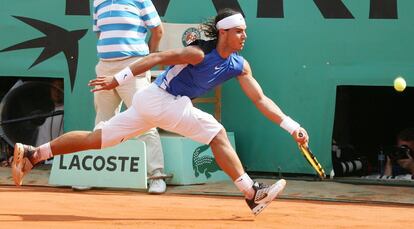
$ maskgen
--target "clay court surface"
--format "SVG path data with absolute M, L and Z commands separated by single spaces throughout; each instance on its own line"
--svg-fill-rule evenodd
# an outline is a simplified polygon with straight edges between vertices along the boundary
M 0 187 L 0 228 L 143 228 L 365 228 L 411 228 L 414 224 L 414 210 L 412 205 L 370 204 L 292 200 L 280 199 L 275 201 L 258 216 L 254 218 L 241 197 L 230 197 L 218 196 L 170 194 L 160 195 L 149 195 L 143 192 L 119 190 L 92 190 L 81 192 L 75 192 L 68 188 L 63 188 L 32 186 L 17 187 L 6 185 Z

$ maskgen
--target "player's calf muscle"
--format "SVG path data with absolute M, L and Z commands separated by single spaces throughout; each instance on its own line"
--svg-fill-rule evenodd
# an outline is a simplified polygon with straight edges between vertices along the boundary
M 84 150 L 93 149 L 101 149 L 101 132 L 99 131 L 92 132 L 86 131 L 73 131 L 65 134 L 51 142 L 51 148 L 54 155 L 65 154 Z

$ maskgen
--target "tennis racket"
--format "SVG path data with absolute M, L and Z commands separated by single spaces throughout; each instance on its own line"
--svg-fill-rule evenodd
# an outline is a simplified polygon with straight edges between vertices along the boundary
M 324 170 L 321 165 L 313 154 L 309 148 L 310 147 L 306 144 L 298 144 L 300 150 L 303 155 L 316 172 L 321 179 L 325 179 L 326 177 L 325 171 Z M 304 135 L 301 133 L 299 133 L 299 137 L 301 137 Z

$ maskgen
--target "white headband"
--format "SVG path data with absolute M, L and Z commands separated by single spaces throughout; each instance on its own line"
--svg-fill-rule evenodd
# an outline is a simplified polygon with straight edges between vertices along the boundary
M 238 13 L 239 14 L 235 14 L 222 19 L 219 21 L 218 21 L 216 25 L 217 29 L 227 29 L 234 28 L 234 27 L 246 25 L 243 17 L 242 14 Z

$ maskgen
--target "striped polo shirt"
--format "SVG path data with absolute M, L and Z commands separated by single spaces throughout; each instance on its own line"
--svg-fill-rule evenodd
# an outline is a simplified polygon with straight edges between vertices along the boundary
M 144 56 L 149 54 L 149 49 L 145 40 L 148 29 L 156 27 L 160 25 L 161 21 L 157 12 L 153 4 L 150 0 L 94 0 L 93 27 L 93 31 L 100 33 L 100 35 L 97 46 L 98 57 L 102 59 L 120 58 L 130 56 Z

